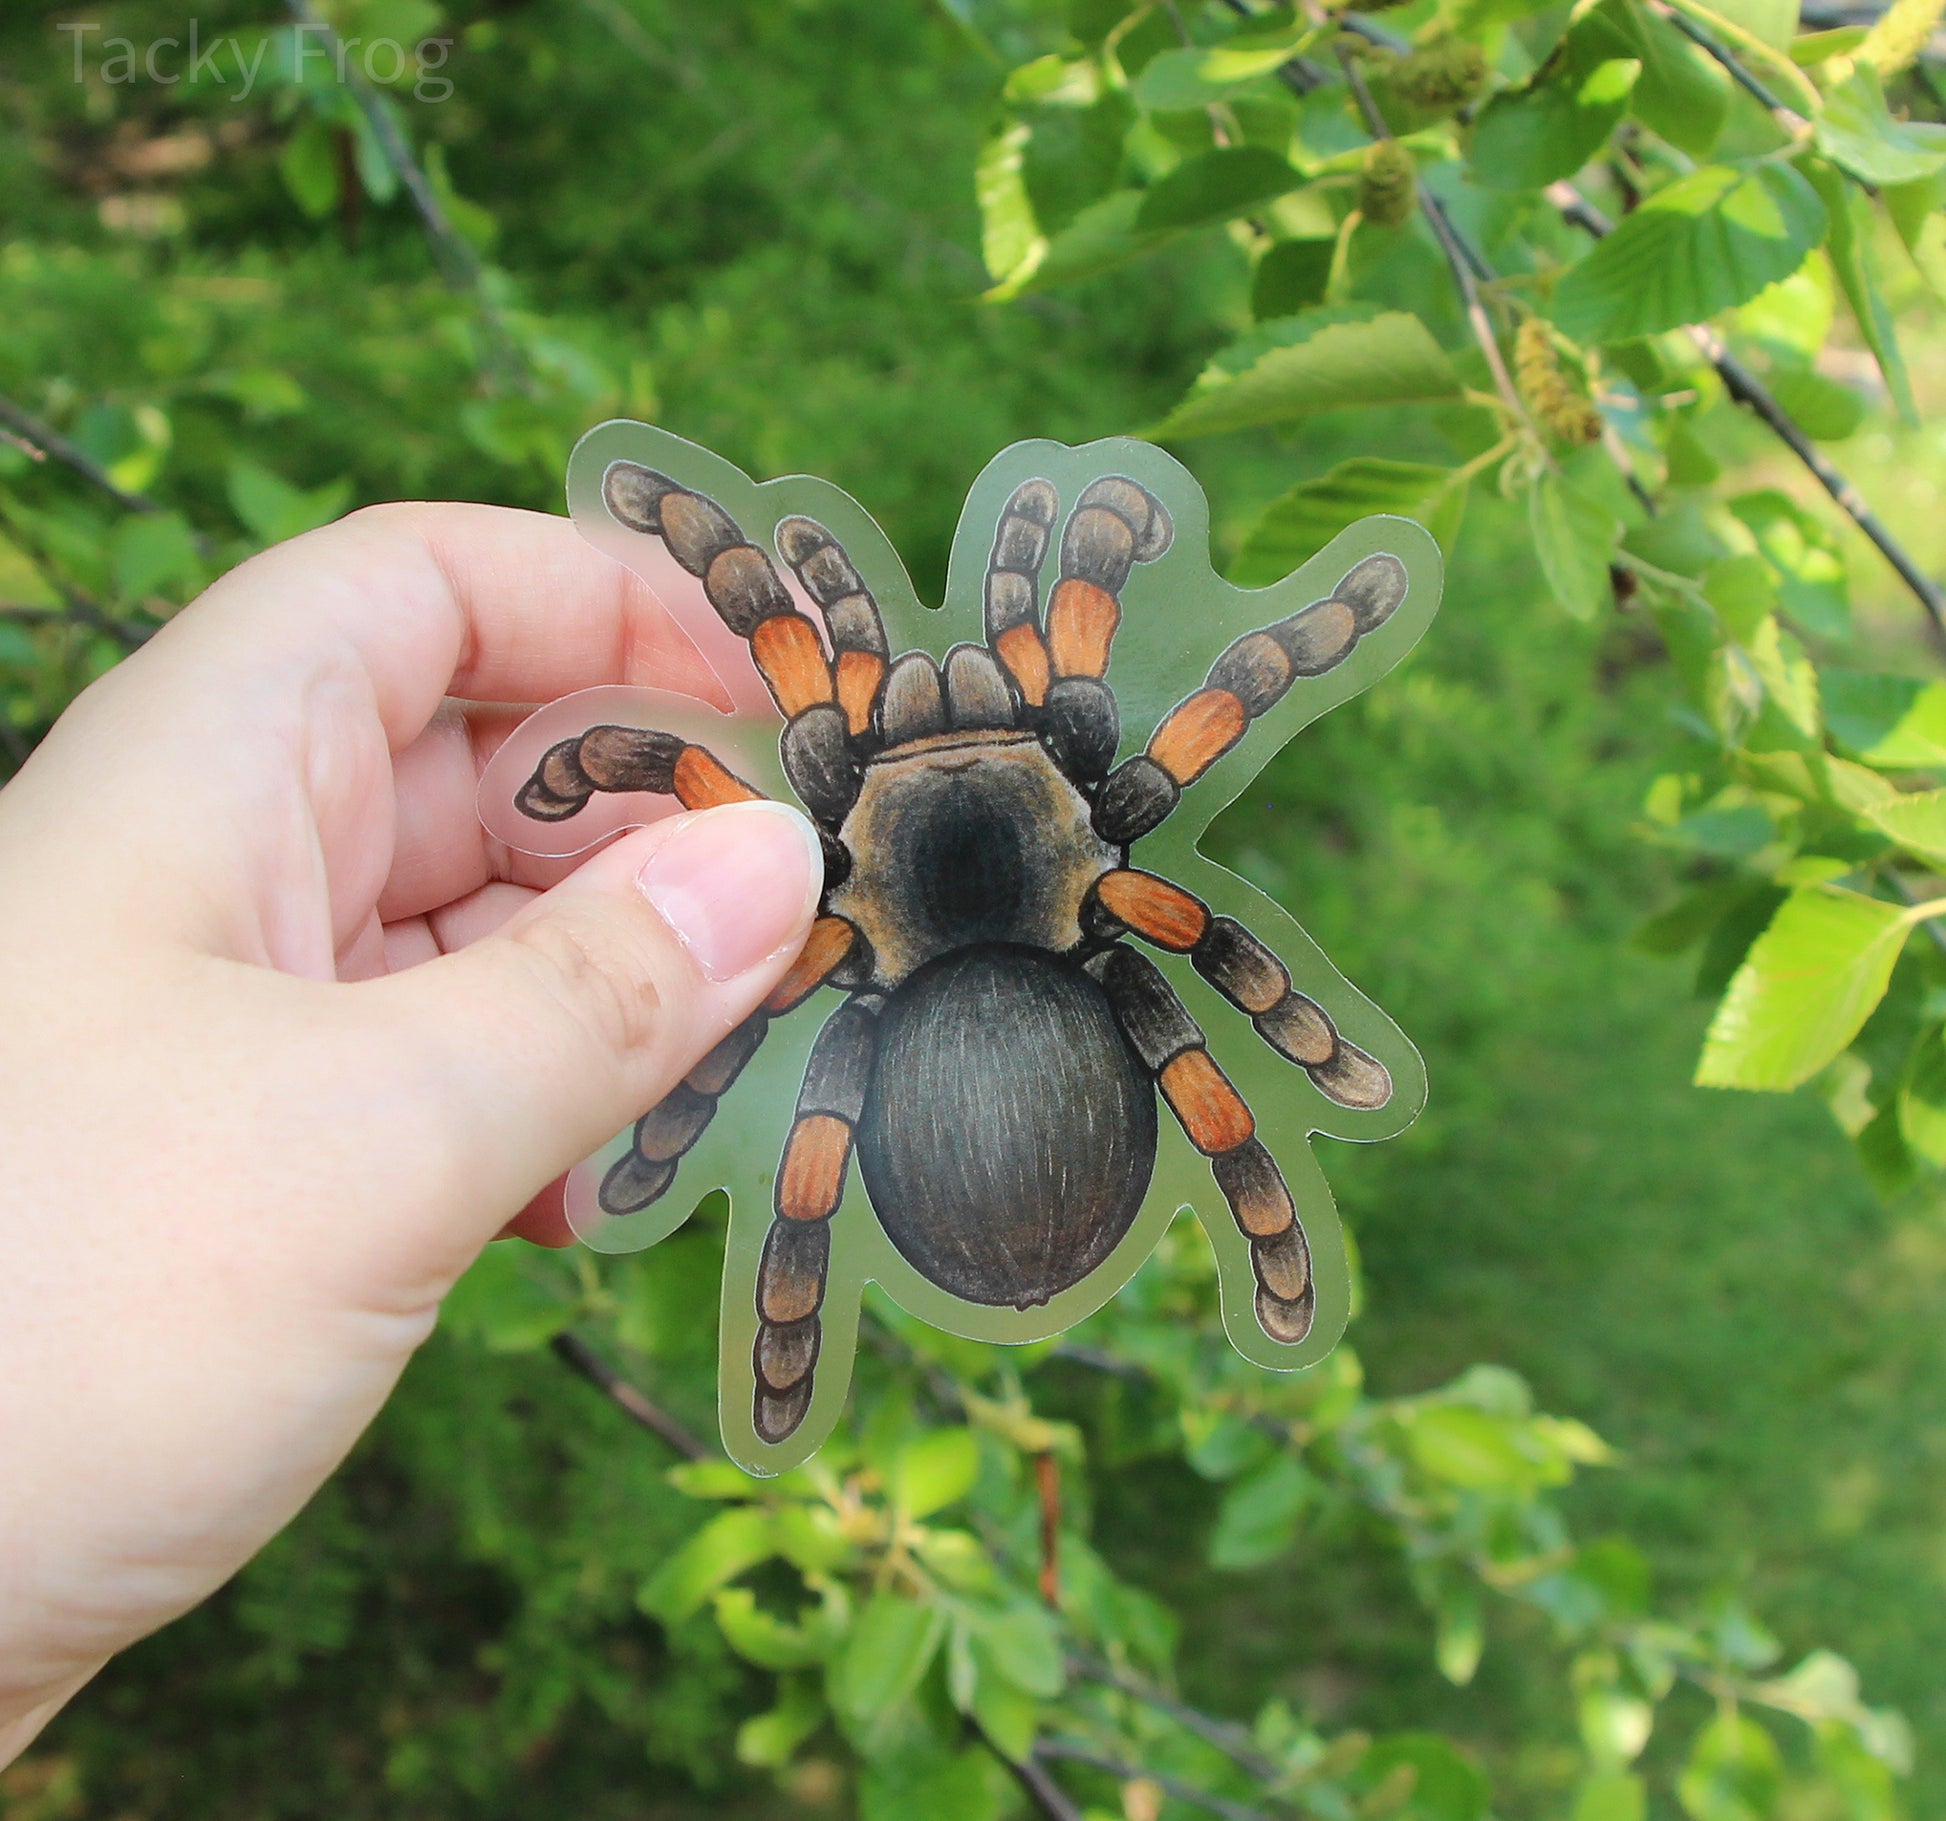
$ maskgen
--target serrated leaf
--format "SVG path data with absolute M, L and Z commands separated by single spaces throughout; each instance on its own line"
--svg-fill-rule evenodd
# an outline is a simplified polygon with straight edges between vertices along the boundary
M 1438 466 L 1373 457 L 1354 457 L 1337 465 L 1318 479 L 1298 484 L 1268 506 L 1247 535 L 1230 567 L 1230 578 L 1242 587 L 1263 587 L 1292 573 L 1346 527 L 1371 513 L 1393 513 L 1410 517 L 1422 516 L 1453 483 L 1452 471 Z
M 1549 470 L 1536 477 L 1529 492 L 1529 526 L 1543 579 L 1563 609 L 1576 619 L 1591 619 L 1613 596 L 1608 571 L 1621 525 L 1606 508 Z
M 1324 320 L 1299 339 L 1265 351 L 1240 373 L 1207 375 L 1153 433 L 1159 437 L 1193 437 L 1289 421 L 1323 411 L 1458 397 L 1462 389 L 1450 361 L 1417 317 L 1398 311 L 1375 312 L 1359 320 L 1346 320 L 1346 311 L 1313 313 Z
M 1778 364 L 1766 376 L 1766 383 L 1777 402 L 1813 440 L 1827 442 L 1843 441 L 1856 433 L 1864 421 L 1867 405 L 1865 397 L 1854 388 L 1808 367 Z
M 1912 183 L 1946 170 L 1946 125 L 1895 121 L 1888 110 L 1877 71 L 1859 62 L 1845 79 L 1829 88 L 1815 129 L 1818 148 L 1861 182 L 1876 187 Z
M 1480 112 L 1470 143 L 1469 161 L 1480 182 L 1504 189 L 1538 188 L 1579 171 L 1604 144 L 1628 105 L 1629 93 L 1642 68 L 1638 59 L 1609 59 L 1588 65 L 1572 61 L 1529 89 L 1504 92 L 1493 97 Z
M 1882 997 L 1912 923 L 1900 906 L 1853 893 L 1818 887 L 1793 890 L 1739 967 L 1712 1021 L 1696 1075 L 1698 1085 L 1786 1091 L 1801 1084 L 1848 1046 Z
M 1915 183 L 1887 186 L 1881 193 L 1887 209 L 1918 272 L 1936 297 L 1946 298 L 1946 211 L 1946 175 Z
M 267 467 L 239 456 L 231 462 L 227 476 L 229 501 L 238 518 L 264 545 L 280 542 L 327 523 L 342 513 L 351 498 L 351 480 L 339 479 L 310 490 L 295 487 Z
M 989 300 L 1002 301 L 1028 289 L 1036 291 L 1094 276 L 1153 250 L 1168 237 L 1139 233 L 1134 225 L 1145 196 L 1141 190 L 1122 190 L 1082 209 L 1056 234 L 1049 239 L 1039 258 L 1024 264 L 985 294 Z
M 1946 790 L 1936 790 L 1889 797 L 1866 812 L 1871 820 L 1901 846 L 1926 858 L 1946 861 Z
M 1629 93 L 1628 111 L 1652 130 L 1697 158 L 1707 157 L 1721 132 L 1730 103 L 1731 81 L 1724 69 L 1668 21 L 1637 0 L 1610 0 L 1587 19 L 1583 27 L 1593 38 L 1597 30 L 1605 31 L 1608 55 L 1632 57 L 1640 62 L 1641 71 Z
M 1799 0 L 1715 0 L 1709 8 L 1695 7 L 1686 10 L 1714 14 L 1716 18 L 1729 21 L 1775 49 L 1782 50 L 1788 47 L 1798 28 Z
M 1228 220 L 1301 186 L 1305 180 L 1288 161 L 1265 148 L 1249 145 L 1219 148 L 1185 160 L 1148 189 L 1135 216 L 1134 227 L 1138 233 L 1174 232 Z
M 1708 166 L 1659 190 L 1569 271 L 1557 291 L 1557 324 L 1574 341 L 1602 342 L 1658 333 L 1708 319 L 1724 309 L 1749 301 L 1771 283 L 1792 273 L 1826 233 L 1826 209 L 1816 190 L 1792 167 L 1770 164 L 1748 169 L 1725 165 Z

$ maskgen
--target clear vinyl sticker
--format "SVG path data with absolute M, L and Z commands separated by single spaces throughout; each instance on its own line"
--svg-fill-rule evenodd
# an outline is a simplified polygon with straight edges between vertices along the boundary
M 782 1472 L 814 1453 L 845 1405 L 865 1284 L 936 1327 L 985 1342 L 1040 1341 L 1086 1318 L 1127 1282 L 1180 1209 L 1193 1208 L 1215 1250 L 1225 1331 L 1246 1359 L 1275 1371 L 1311 1366 L 1334 1347 L 1349 1313 L 1345 1244 L 1311 1137 L 1378 1141 L 1403 1131 L 1424 1104 L 1424 1065 L 1408 1040 L 1281 907 L 1198 851 L 1204 829 L 1306 724 L 1383 676 L 1424 634 L 1441 597 L 1441 557 L 1424 528 L 1394 516 L 1362 519 L 1281 583 L 1241 590 L 1212 569 L 1205 496 L 1179 462 L 1141 441 L 1022 442 L 996 455 L 971 487 L 953 542 L 944 607 L 924 607 L 888 538 L 854 499 L 813 477 L 758 483 L 707 450 L 642 423 L 610 422 L 583 438 L 569 468 L 569 504 L 583 533 L 646 580 L 722 685 L 717 701 L 636 686 L 587 690 L 538 710 L 493 758 L 481 782 L 481 819 L 521 852 L 567 856 L 667 814 L 765 795 L 802 807 L 824 836 L 826 887 L 809 942 L 777 991 L 666 1098 L 569 1177 L 568 1220 L 585 1244 L 612 1253 L 655 1245 L 719 1187 L 731 1205 L 721 1304 L 720 1416 L 727 1452 L 753 1474 Z

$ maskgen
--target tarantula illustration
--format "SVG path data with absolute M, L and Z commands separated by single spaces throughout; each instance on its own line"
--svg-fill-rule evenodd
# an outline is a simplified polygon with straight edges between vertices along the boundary
M 1252 1022 L 1261 1039 L 1343 1108 L 1377 1109 L 1394 1091 L 1385 1066 L 1349 1041 L 1250 930 L 1132 858 L 1190 787 L 1300 680 L 1330 672 L 1397 610 L 1409 587 L 1405 563 L 1384 551 L 1360 560 L 1324 598 L 1234 641 L 1135 754 L 1117 764 L 1120 711 L 1106 676 L 1130 569 L 1160 559 L 1175 536 L 1169 513 L 1146 487 L 1116 474 L 1086 484 L 1060 528 L 1058 571 L 1042 611 L 1043 572 L 1062 504 L 1050 480 L 1026 479 L 1000 511 L 984 581 L 985 643 L 892 655 L 875 596 L 831 531 L 801 515 L 776 525 L 776 553 L 823 615 L 830 651 L 772 560 L 716 501 L 639 462 L 616 460 L 605 469 L 601 495 L 618 524 L 660 540 L 751 654 L 781 714 L 782 771 L 822 832 L 827 871 L 820 912 L 800 956 L 765 1004 L 635 1126 L 632 1145 L 601 1181 L 601 1207 L 625 1215 L 660 1199 L 771 1023 L 827 984 L 845 992 L 813 1044 L 780 1167 L 756 1281 L 754 1431 L 769 1445 L 793 1436 L 810 1406 L 831 1250 L 830 1226 L 855 1156 L 872 1211 L 893 1247 L 928 1282 L 972 1304 L 1028 1310 L 1089 1276 L 1132 1228 L 1156 1168 L 1158 1091 L 1211 1172 L 1250 1249 L 1258 1324 L 1281 1344 L 1304 1340 L 1316 1311 L 1310 1249 L 1289 1188 L 1199 1026 L 1157 965 L 1125 939 L 1180 957 Z M 667 732 L 603 724 L 550 747 L 517 795 L 521 812 L 544 822 L 574 817 L 596 792 L 660 792 L 693 809 L 760 796 L 701 746 Z

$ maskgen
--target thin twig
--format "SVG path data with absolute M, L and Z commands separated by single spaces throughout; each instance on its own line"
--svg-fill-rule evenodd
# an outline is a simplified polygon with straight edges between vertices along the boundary
M 1648 0 L 1648 9 L 1694 42 L 1721 66 L 1728 75 L 1765 107 L 1788 133 L 1796 134 L 1808 124 L 1802 113 L 1781 99 L 1724 44 L 1680 9 L 1660 0 Z
M 1012 1774 L 1024 1793 L 1049 1821 L 1084 1821 L 1083 1811 L 1065 1792 L 1034 1756 L 1024 1760 L 1012 1758 L 976 1721 L 972 1721 L 972 1729 L 995 1758 Z
M 1691 325 L 1686 332 L 1721 378 L 1730 396 L 1758 416 L 1798 458 L 1879 551 L 1919 601 L 1937 631 L 1946 637 L 1946 590 L 1924 571 L 1879 519 L 1854 484 L 1820 452 L 1758 377 L 1726 347 L 1720 336 L 1706 325 Z M 1612 231 L 1612 222 L 1568 182 L 1552 184 L 1545 193 L 1567 219 L 1597 239 Z
M 1266 1811 L 1218 1795 L 1165 1773 L 1102 1756 L 1083 1746 L 1060 1740 L 1041 1740 L 1034 1749 L 1037 1758 L 1080 1764 L 1123 1782 L 1146 1780 L 1156 1785 L 1166 1796 L 1229 1821 L 1275 1821 Z
M 64 602 L 65 612 L 45 616 L 81 625 L 110 637 L 132 652 L 146 642 L 158 628 L 122 619 L 108 612 L 63 574 L 51 553 L 27 526 L 0 504 L 0 530 L 16 546 Z
M 1168 1717 L 1223 1754 L 1246 1773 L 1262 1781 L 1274 1783 L 1287 1774 L 1286 1768 L 1258 1749 L 1245 1729 L 1234 1722 L 1204 1713 L 1158 1687 L 1086 1654 L 1070 1654 L 1068 1664 L 1072 1674 L 1116 1690 Z
M 160 510 L 159 503 L 147 496 L 124 489 L 86 452 L 13 400 L 0 395 L 0 421 L 30 449 L 69 468 L 129 512 L 150 513 Z
M 334 29 L 308 0 L 286 0 L 286 8 L 301 27 L 320 33 L 381 150 L 405 188 L 426 231 L 438 265 L 451 288 L 471 294 L 487 333 L 489 364 L 518 379 L 526 379 L 528 364 L 489 290 L 485 270 L 470 243 L 455 228 L 385 96 L 379 93 L 345 54 Z
M 657 1436 L 687 1461 L 699 1461 L 713 1458 L 716 1453 L 681 1422 L 658 1405 L 584 1341 L 568 1330 L 553 1337 L 551 1347 L 558 1359 L 597 1388 L 634 1422 Z

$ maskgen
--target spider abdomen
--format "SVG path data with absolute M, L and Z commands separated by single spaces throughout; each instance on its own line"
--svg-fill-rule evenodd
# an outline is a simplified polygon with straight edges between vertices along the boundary
M 1153 1085 L 1124 1040 L 1102 989 L 1075 964 L 1040 950 L 994 944 L 958 950 L 922 967 L 892 994 L 881 1015 L 879 1047 L 857 1135 L 858 1162 L 879 1223 L 900 1253 L 929 1281 L 973 1303 L 1024 1308 L 1038 1305 L 1092 1273 L 1127 1232 L 1146 1194 L 1155 1159 L 1156 1111 Z

